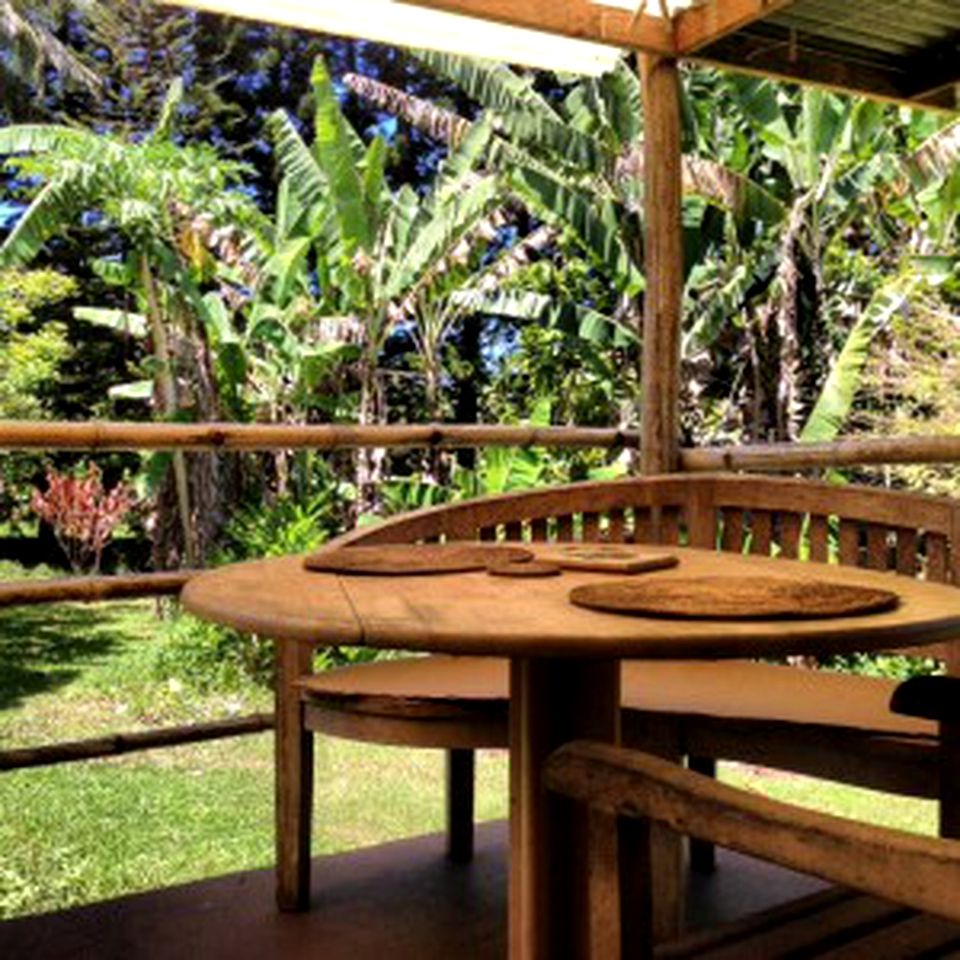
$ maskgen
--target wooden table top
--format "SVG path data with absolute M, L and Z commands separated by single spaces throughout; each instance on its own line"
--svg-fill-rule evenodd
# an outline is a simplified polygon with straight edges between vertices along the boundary
M 276 639 L 474 655 L 608 657 L 671 659 L 711 659 L 868 651 L 946 641 L 960 636 L 960 591 L 953 586 L 919 581 L 908 577 L 853 568 L 678 548 L 669 550 L 681 559 L 677 568 L 641 575 L 644 579 L 707 576 L 764 576 L 826 580 L 892 590 L 900 596 L 900 606 L 890 612 L 825 620 L 761 621 L 683 621 L 608 614 L 575 607 L 566 599 L 574 586 L 618 579 L 623 575 L 570 571 L 546 579 L 514 579 L 489 576 L 486 572 L 414 577 L 349 577 L 305 571 L 299 556 L 234 564 L 198 575 L 187 584 L 181 595 L 185 608 L 203 618 Z M 537 555 L 550 556 L 551 545 L 531 544 Z

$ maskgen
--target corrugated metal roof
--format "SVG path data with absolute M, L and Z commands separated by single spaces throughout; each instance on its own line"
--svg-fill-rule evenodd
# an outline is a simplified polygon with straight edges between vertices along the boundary
M 732 67 L 768 73 L 952 109 L 960 107 L 960 0 L 794 0 L 767 16 L 697 51 L 696 57 Z

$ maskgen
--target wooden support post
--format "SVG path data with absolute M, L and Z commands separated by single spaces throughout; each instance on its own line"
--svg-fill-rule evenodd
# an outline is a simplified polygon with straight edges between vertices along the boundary
M 541 780 L 543 763 L 553 750 L 572 739 L 585 738 L 614 743 L 619 742 L 620 664 L 615 660 L 598 661 L 515 659 L 511 662 L 510 758 L 510 823 L 509 960 L 560 960 L 589 956 L 589 944 L 604 928 L 617 929 L 616 904 L 609 899 L 587 906 L 591 817 L 585 808 L 546 791 Z
M 689 842 L 689 864 L 691 870 L 702 875 L 708 875 L 714 872 L 716 868 L 716 848 L 712 841 L 691 838 Z M 688 769 L 714 779 L 717 777 L 717 764 L 715 759 L 704 757 L 696 757 L 690 756 L 688 760 Z
M 642 54 L 640 59 L 644 114 L 644 189 L 645 223 L 644 259 L 646 283 L 643 331 L 641 466 L 645 474 L 671 472 L 677 469 L 679 460 L 679 424 L 680 330 L 683 278 L 682 211 L 682 162 L 679 79 L 677 63 L 674 59 Z
M 644 474 L 670 473 L 679 469 L 679 414 L 681 315 L 683 282 L 682 191 L 682 159 L 679 74 L 676 59 L 641 54 L 640 65 L 644 115 L 644 266 L 646 282 L 643 319 L 641 401 L 641 467 Z M 631 831 L 622 834 L 620 855 L 625 878 L 638 871 L 646 877 L 657 876 L 658 897 L 624 905 L 621 921 L 625 954 L 639 943 L 649 942 L 648 931 L 660 942 L 674 939 L 681 932 L 684 909 L 684 853 L 681 837 L 655 823 L 642 832 L 645 850 L 630 845 Z M 666 749 L 664 754 L 680 763 L 680 753 Z M 638 897 L 636 881 L 625 885 Z M 653 912 L 645 917 L 645 907 Z
M 301 911 L 308 909 L 310 894 L 310 842 L 313 784 L 313 735 L 302 723 L 302 705 L 295 681 L 312 670 L 313 649 L 311 644 L 277 640 L 277 663 L 275 727 L 275 762 L 277 879 L 276 900 L 281 911 Z
M 474 848 L 475 751 L 471 749 L 449 749 L 446 754 L 447 843 L 447 857 L 454 862 L 466 863 L 472 859 Z

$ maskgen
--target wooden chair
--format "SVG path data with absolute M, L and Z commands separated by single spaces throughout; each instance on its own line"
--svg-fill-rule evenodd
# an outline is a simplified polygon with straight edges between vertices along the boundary
M 464 502 L 401 516 L 337 539 L 330 546 L 452 540 L 600 541 L 682 545 L 891 570 L 892 574 L 960 582 L 960 505 L 947 500 L 897 492 L 779 478 L 726 475 L 674 475 L 575 485 Z M 925 719 L 894 715 L 888 708 L 892 681 L 755 662 L 662 662 L 624 665 L 624 741 L 669 758 L 691 757 L 691 765 L 709 773 L 716 758 L 748 761 L 908 795 L 937 798 L 941 791 L 936 724 Z M 506 745 L 507 671 L 505 662 L 462 657 L 429 657 L 375 662 L 301 678 L 297 686 L 305 729 L 362 740 L 447 749 L 448 850 L 454 859 L 468 859 L 472 851 L 473 750 Z M 693 849 L 694 864 L 708 870 L 712 861 L 708 845 Z M 921 654 L 955 659 L 952 646 Z M 952 824 L 944 806 L 944 831 L 960 835 Z M 297 800 L 308 807 L 308 782 Z
M 564 746 L 547 761 L 545 776 L 547 787 L 590 807 L 592 825 L 586 872 L 587 916 L 582 935 L 587 947 L 576 955 L 613 960 L 619 957 L 714 960 L 787 957 L 888 960 L 958 956 L 960 940 L 960 841 L 928 838 L 812 812 L 731 787 L 651 755 L 609 745 L 583 741 Z M 643 851 L 654 824 L 837 883 L 866 895 L 834 888 L 712 930 L 694 933 L 672 943 L 656 943 L 650 920 L 658 893 L 656 875 Z M 617 834 L 623 852 L 626 840 L 635 859 L 618 856 Z

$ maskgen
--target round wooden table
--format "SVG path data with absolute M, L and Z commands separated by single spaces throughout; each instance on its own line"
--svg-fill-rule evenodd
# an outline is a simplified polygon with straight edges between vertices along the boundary
M 641 575 L 645 582 L 657 578 L 722 576 L 812 579 L 893 590 L 901 600 L 890 612 L 823 620 L 684 621 L 607 614 L 575 607 L 566 598 L 575 586 L 620 578 L 618 574 L 565 571 L 562 576 L 540 579 L 492 577 L 483 572 L 415 577 L 338 576 L 305 571 L 299 556 L 227 566 L 192 578 L 182 593 L 184 607 L 201 617 L 281 641 L 278 645 L 277 722 L 277 763 L 288 779 L 310 775 L 295 680 L 309 670 L 312 645 L 331 644 L 510 657 L 510 960 L 548 960 L 581 955 L 589 933 L 585 901 L 587 816 L 541 789 L 539 773 L 544 758 L 562 743 L 579 738 L 618 740 L 620 659 L 713 659 L 870 651 L 946 641 L 960 634 L 960 600 L 955 587 L 849 567 L 816 565 L 671 547 L 681 562 L 676 568 Z M 278 818 L 295 829 L 280 832 L 287 837 L 309 829 L 309 811 L 299 810 L 278 790 Z M 310 869 L 294 849 L 278 849 L 283 885 L 284 863 L 295 872 Z M 551 556 L 555 547 L 531 544 L 537 555 Z

